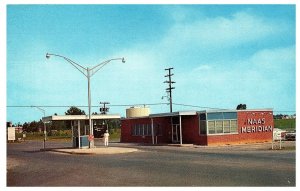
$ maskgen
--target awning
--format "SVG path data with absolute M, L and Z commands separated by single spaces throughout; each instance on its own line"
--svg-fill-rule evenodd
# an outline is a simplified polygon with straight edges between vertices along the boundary
M 197 111 L 181 111 L 177 112 L 167 113 L 151 114 L 149 116 L 150 118 L 163 117 L 168 117 L 177 116 L 192 115 L 196 115 L 197 113 Z
M 42 121 L 46 123 L 52 121 L 63 121 L 80 120 L 89 120 L 89 116 L 87 115 L 54 115 L 52 116 L 47 116 L 42 118 Z M 93 120 L 97 120 L 114 119 L 119 119 L 121 118 L 119 114 L 106 114 L 104 115 L 91 115 L 91 119 Z

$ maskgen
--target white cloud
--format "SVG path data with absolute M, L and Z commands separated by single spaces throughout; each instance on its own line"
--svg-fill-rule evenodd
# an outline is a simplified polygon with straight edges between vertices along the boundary
M 229 59 L 224 59 L 222 56 L 224 49 L 229 49 L 240 45 L 244 46 L 259 43 L 268 39 L 272 39 L 283 34 L 288 29 L 284 23 L 280 22 L 275 23 L 270 20 L 243 12 L 239 12 L 229 17 L 220 17 L 208 18 L 188 23 L 180 22 L 176 23 L 166 34 L 160 41 L 152 42 L 141 44 L 119 53 L 119 55 L 126 55 L 128 62 L 122 66 L 118 66 L 118 72 L 109 72 L 114 80 L 119 78 L 120 82 L 113 87 L 120 90 L 124 96 L 133 102 L 146 102 L 152 100 L 158 99 L 165 93 L 163 81 L 164 69 L 166 65 L 175 66 L 175 74 L 174 79 L 176 83 L 174 98 L 178 102 L 215 107 L 223 107 L 234 106 L 240 102 L 251 103 L 255 107 L 280 107 L 278 104 L 278 96 L 270 96 L 278 94 L 282 91 L 295 92 L 292 84 L 288 90 L 286 84 L 294 83 L 294 79 L 291 75 L 295 67 L 295 47 L 274 48 L 261 50 L 256 48 L 254 53 L 249 57 L 243 57 L 237 60 L 229 55 Z M 203 50 L 213 51 L 215 55 L 220 56 L 217 59 L 212 56 L 205 57 Z M 292 95 L 287 95 L 283 98 L 288 102 L 284 105 L 293 105 Z M 275 85 L 276 83 L 276 88 L 269 88 Z M 186 56 L 185 60 L 179 60 Z M 252 49 L 251 45 L 248 49 Z
M 251 107 L 273 107 L 277 110 L 283 106 L 290 106 L 289 110 L 293 110 L 295 95 L 295 49 L 294 45 L 289 47 L 259 50 L 250 57 L 242 60 L 222 64 L 218 63 L 200 63 L 190 74 L 181 74 L 178 79 L 180 87 L 177 88 L 177 98 L 186 97 L 181 101 L 188 100 L 195 104 L 202 105 L 198 102 L 204 103 L 211 107 L 232 108 L 240 102 L 249 103 Z
M 201 71 L 205 71 L 213 69 L 211 68 L 213 67 L 207 64 L 202 64 L 204 65 L 201 65 L 193 70 L 195 71 L 193 72 L 197 71 L 195 72 Z
M 273 21 L 244 12 L 239 12 L 234 14 L 229 17 L 201 17 L 200 19 L 189 22 L 181 22 L 186 16 L 184 9 L 179 9 L 178 7 L 179 13 L 183 17 L 177 21 L 166 33 L 163 38 L 152 42 L 142 42 L 134 47 L 130 47 L 122 52 L 119 52 L 116 56 L 123 55 L 127 57 L 128 63 L 126 63 L 127 67 L 120 70 L 120 72 L 125 71 L 129 68 L 131 73 L 138 70 L 145 71 L 147 67 L 157 68 L 164 67 L 167 65 L 182 65 L 183 60 L 191 65 L 197 64 L 196 57 L 208 61 L 216 56 L 220 56 L 231 48 L 235 48 L 239 46 L 249 46 L 249 43 L 256 44 L 266 40 L 267 39 L 273 39 L 281 34 L 288 29 L 283 22 L 274 23 Z M 251 44 L 249 48 L 251 49 Z
M 282 48 L 278 48 L 270 50 L 271 49 L 266 49 L 259 51 L 253 55 L 250 61 L 252 63 L 257 67 L 264 68 L 262 69 L 269 70 L 273 70 L 282 71 L 282 70 L 291 72 L 291 70 L 295 70 L 295 65 L 290 63 L 295 63 L 295 48 L 296 47 L 292 46 L 290 47 Z
M 272 37 L 272 35 L 279 35 L 284 31 L 288 30 L 287 26 L 283 22 L 277 21 L 276 23 L 245 12 L 239 12 L 229 17 L 222 17 L 204 18 L 188 23 L 184 23 L 180 22 L 174 25 L 166 36 L 162 43 L 162 47 L 183 48 L 189 47 L 191 43 L 193 46 L 198 45 L 197 49 L 198 48 L 206 49 L 212 47 L 217 49 L 222 48 L 228 48 L 228 47 L 241 45 L 245 43 L 254 42 L 260 40 L 262 40 L 267 37 Z

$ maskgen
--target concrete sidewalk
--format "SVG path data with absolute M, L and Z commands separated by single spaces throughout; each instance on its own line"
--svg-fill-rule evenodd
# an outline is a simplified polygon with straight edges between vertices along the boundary
M 99 154 L 103 155 L 110 154 L 118 154 L 136 152 L 140 151 L 140 150 L 133 148 L 115 147 L 97 147 L 93 148 L 84 148 L 80 149 L 76 148 L 67 148 L 51 149 L 47 150 L 51 152 L 56 152 L 70 154 L 89 155 Z

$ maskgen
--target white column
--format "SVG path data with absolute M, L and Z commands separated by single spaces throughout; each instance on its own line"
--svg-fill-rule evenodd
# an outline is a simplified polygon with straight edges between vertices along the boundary
M 91 130 L 90 135 L 94 135 L 94 120 L 92 118 L 92 125 L 91 123 L 92 127 L 90 130 Z
M 89 135 L 93 135 L 93 130 L 94 126 L 93 128 L 94 120 L 92 118 L 91 123 L 92 128 L 90 128 L 89 132 L 90 130 Z M 91 132 L 91 130 L 92 130 L 92 131 Z
M 89 135 L 93 135 L 93 131 L 94 127 L 93 126 L 94 122 L 92 118 L 91 121 L 91 126 L 89 132 L 90 130 Z M 90 140 L 90 148 L 94 148 L 95 146 L 95 144 L 93 143 L 95 143 L 93 139 L 91 142 Z
M 78 120 L 78 142 L 79 150 L 81 148 L 80 141 L 80 120 Z
M 71 121 L 71 131 L 72 137 L 71 135 L 72 139 L 72 147 L 74 147 L 74 133 L 73 135 L 74 132 L 73 121 Z
M 274 148 L 274 142 L 273 144 L 274 140 L 274 131 L 272 129 L 272 151 Z

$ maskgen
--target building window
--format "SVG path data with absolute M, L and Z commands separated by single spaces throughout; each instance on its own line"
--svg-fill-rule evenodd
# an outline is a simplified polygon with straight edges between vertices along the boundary
M 201 113 L 200 116 L 200 120 L 206 120 L 206 114 L 205 113 Z
M 152 136 L 152 129 L 151 124 L 136 124 L 132 126 L 131 133 L 132 136 Z M 161 126 L 157 125 L 159 124 L 154 124 L 154 135 L 157 136 L 161 136 L 162 134 L 162 130 Z
M 207 113 L 207 119 L 210 120 L 214 120 L 223 119 L 223 113 L 221 112 L 218 112 L 214 113 Z
M 142 131 L 141 133 L 142 129 L 142 125 L 140 123 L 138 126 L 138 134 L 136 135 L 142 135 Z
M 134 126 L 131 126 L 131 135 L 134 135 Z
M 207 120 L 216 120 L 231 119 L 237 119 L 237 112 L 214 112 L 212 113 L 207 113 Z
M 230 120 L 224 120 L 223 123 L 224 133 L 230 133 Z
M 237 112 L 223 112 L 223 119 L 237 119 Z
M 208 121 L 207 123 L 208 129 L 208 133 L 211 134 L 215 134 L 215 121 Z
M 232 120 L 230 121 L 231 123 L 230 128 L 230 132 L 233 133 L 237 133 L 238 131 L 238 129 L 237 120 Z
M 215 126 L 217 135 L 218 134 L 223 133 L 223 122 L 224 121 L 219 120 L 215 121 Z
M 148 124 L 147 126 L 148 128 L 147 135 L 152 135 L 152 133 L 151 124 Z
M 236 133 L 238 132 L 237 125 L 237 120 L 210 120 L 212 121 L 207 121 L 208 130 L 208 134 L 221 134 Z
M 139 136 L 140 134 L 140 125 L 137 125 L 136 128 L 136 133 L 137 131 L 136 135 Z
M 207 113 L 207 126 L 208 134 L 223 134 L 236 133 L 238 132 L 237 117 L 237 112 L 214 112 L 212 113 Z M 200 128 L 201 130 L 201 125 Z

